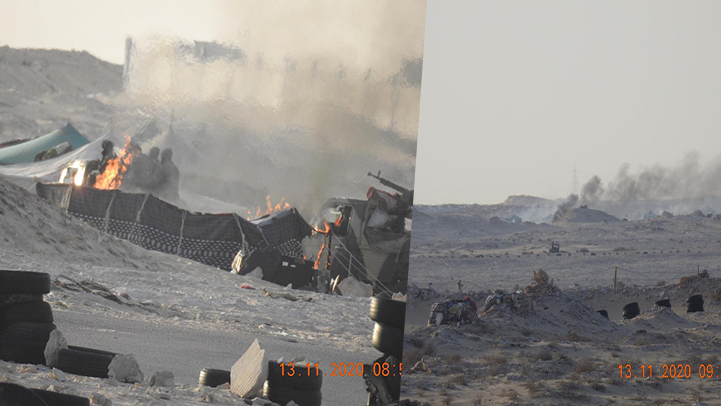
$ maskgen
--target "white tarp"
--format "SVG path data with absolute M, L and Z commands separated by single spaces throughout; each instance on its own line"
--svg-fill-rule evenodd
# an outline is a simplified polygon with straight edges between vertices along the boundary
M 101 145 L 104 138 L 100 138 L 88 144 L 66 154 L 50 160 L 28 163 L 0 166 L 0 176 L 10 177 L 15 182 L 27 188 L 31 187 L 37 182 L 58 182 L 62 171 L 65 166 L 71 162 L 78 159 L 101 159 Z

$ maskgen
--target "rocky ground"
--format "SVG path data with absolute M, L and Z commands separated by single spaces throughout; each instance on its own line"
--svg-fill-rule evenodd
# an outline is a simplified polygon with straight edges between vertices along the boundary
M 404 355 L 405 364 L 401 397 L 434 405 L 662 405 L 721 405 L 721 377 L 719 356 L 721 321 L 721 278 L 693 278 L 687 281 L 642 288 L 601 288 L 562 290 L 549 284 L 535 282 L 516 294 L 532 301 L 532 309 L 495 304 L 485 311 L 483 304 L 489 292 L 465 292 L 479 300 L 479 319 L 468 325 L 421 326 L 419 314 L 412 332 L 406 332 Z M 461 295 L 434 297 L 432 292 L 416 289 L 408 313 L 423 312 L 429 302 Z M 686 314 L 684 301 L 690 294 L 704 294 L 706 312 Z M 631 320 L 620 319 L 622 305 L 638 300 L 642 314 Z M 670 297 L 672 309 L 654 307 L 653 302 L 661 297 Z M 610 320 L 595 312 L 606 308 L 611 315 Z M 677 371 L 679 364 L 688 369 L 681 377 Z M 630 365 L 631 371 L 628 379 L 626 365 Z

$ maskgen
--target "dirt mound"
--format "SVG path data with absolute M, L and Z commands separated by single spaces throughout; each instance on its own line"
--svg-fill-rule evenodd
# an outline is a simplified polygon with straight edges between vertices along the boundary
M 604 222 L 608 223 L 622 221 L 616 217 L 599 210 L 584 208 L 574 208 L 576 209 L 569 210 L 554 219 L 554 222 L 563 223 L 563 222 L 572 223 L 599 223 Z
M 110 117 L 109 107 L 98 100 L 96 95 L 100 93 L 109 94 L 122 91 L 122 66 L 104 62 L 85 52 L 33 49 L 16 49 L 0 46 L 0 119 L 0 142 L 10 140 L 31 138 L 48 133 L 66 124 L 68 117 L 72 118 L 72 123 L 82 134 L 94 139 Z
M 534 196 L 526 195 L 511 195 L 501 204 L 508 206 L 532 206 L 545 205 L 553 203 L 551 200 Z
M 73 217 L 54 206 L 48 204 L 29 192 L 0 177 L 0 227 L 3 231 L 0 240 L 0 248 L 35 255 L 44 255 L 72 262 L 81 261 L 109 265 L 125 265 L 139 269 L 150 256 L 148 251 L 104 233 L 82 221 Z

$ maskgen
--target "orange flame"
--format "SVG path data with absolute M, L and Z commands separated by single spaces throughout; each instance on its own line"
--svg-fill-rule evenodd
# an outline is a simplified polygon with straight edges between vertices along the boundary
M 251 220 L 251 218 L 259 218 L 266 215 L 286 209 L 292 207 L 289 203 L 285 201 L 285 197 L 282 197 L 281 201 L 273 206 L 270 194 L 266 198 L 266 206 L 265 211 L 259 206 L 257 206 L 257 210 L 254 215 L 251 211 L 248 211 L 248 215 L 247 220 Z
M 103 172 L 97 176 L 93 187 L 97 189 L 104 189 L 108 190 L 115 189 L 119 189 L 122 183 L 123 176 L 132 162 L 134 157 L 134 151 L 130 151 L 130 137 L 126 135 L 125 138 L 125 146 L 117 158 L 108 160 L 108 161 Z
M 317 228 L 313 225 L 312 227 L 315 232 L 320 234 L 324 234 L 324 240 L 316 256 L 316 259 L 314 265 L 314 269 L 319 269 L 321 258 L 323 252 L 326 247 L 328 240 L 328 235 L 330 231 L 330 226 L 328 222 L 324 220 L 323 223 L 323 229 Z

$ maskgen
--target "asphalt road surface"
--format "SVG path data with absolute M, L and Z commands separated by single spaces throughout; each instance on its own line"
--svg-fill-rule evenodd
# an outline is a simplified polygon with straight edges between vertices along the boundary
M 56 324 L 70 345 L 87 347 L 135 355 L 147 380 L 155 371 L 170 371 L 174 373 L 176 385 L 197 385 L 199 373 L 203 367 L 229 370 L 251 344 L 256 337 L 246 334 L 195 328 L 166 323 L 159 324 L 146 320 L 124 319 L 63 309 L 53 309 Z M 371 348 L 363 352 L 350 353 L 346 351 L 299 342 L 295 343 L 266 336 L 258 340 L 270 359 L 303 355 L 310 359 L 319 361 L 321 369 L 325 375 L 322 388 L 324 405 L 363 405 L 367 400 L 367 394 L 362 377 L 329 377 L 332 362 L 359 362 L 369 364 L 381 355 Z

